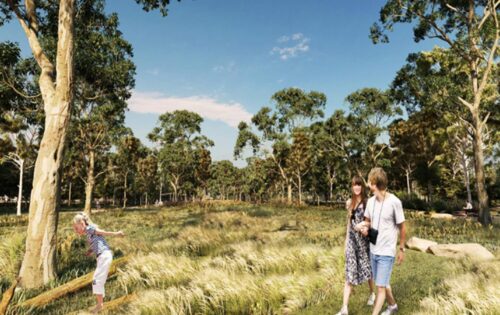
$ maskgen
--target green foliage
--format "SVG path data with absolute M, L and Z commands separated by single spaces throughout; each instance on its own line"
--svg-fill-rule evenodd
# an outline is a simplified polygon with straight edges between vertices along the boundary
M 416 210 L 428 210 L 428 206 L 426 202 L 420 198 L 415 194 L 400 193 L 396 195 L 398 196 L 398 197 L 401 201 L 405 209 Z
M 193 194 L 195 190 L 195 185 L 201 184 L 206 186 L 207 179 L 209 172 L 208 167 L 211 160 L 209 153 L 208 148 L 213 145 L 213 141 L 202 135 L 200 126 L 203 121 L 202 117 L 196 113 L 183 110 L 179 110 L 172 112 L 168 112 L 159 116 L 159 126 L 154 128 L 152 132 L 148 135 L 149 139 L 157 144 L 159 169 L 158 171 L 162 180 L 165 179 L 169 184 L 173 191 L 174 198 L 173 201 L 178 201 L 178 196 L 181 189 L 188 193 Z

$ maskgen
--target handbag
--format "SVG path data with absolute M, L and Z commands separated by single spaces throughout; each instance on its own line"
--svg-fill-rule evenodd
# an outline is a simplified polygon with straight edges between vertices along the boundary
M 376 245 L 376 243 L 378 235 L 378 230 L 370 227 L 368 231 L 368 237 L 371 244 Z
M 383 206 L 385 199 L 385 195 L 384 193 L 384 198 L 382 202 L 381 208 L 379 216 L 379 220 L 378 222 L 377 229 L 370 227 L 368 231 L 368 237 L 371 244 L 376 245 L 377 240 L 378 236 L 378 230 L 380 225 L 381 215 L 382 217 Z M 373 203 L 372 214 L 372 218 L 374 217 L 375 203 L 375 199 Z

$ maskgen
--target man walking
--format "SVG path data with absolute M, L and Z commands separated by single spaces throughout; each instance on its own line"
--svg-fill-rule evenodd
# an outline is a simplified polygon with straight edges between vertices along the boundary
M 387 191 L 388 180 L 385 171 L 381 168 L 373 168 L 370 172 L 368 178 L 368 184 L 374 196 L 368 199 L 364 215 L 366 221 L 370 223 L 370 227 L 379 232 L 363 233 L 366 235 L 371 234 L 370 239 L 370 251 L 372 274 L 377 290 L 377 294 L 373 310 L 372 315 L 378 315 L 381 310 L 387 297 L 388 308 L 381 314 L 388 315 L 398 312 L 398 308 L 390 286 L 390 279 L 392 270 L 396 255 L 397 253 L 397 265 L 401 264 L 404 258 L 404 244 L 406 235 L 405 220 L 401 201 L 394 195 Z M 396 252 L 396 247 L 398 236 L 398 231 L 400 235 L 399 249 Z

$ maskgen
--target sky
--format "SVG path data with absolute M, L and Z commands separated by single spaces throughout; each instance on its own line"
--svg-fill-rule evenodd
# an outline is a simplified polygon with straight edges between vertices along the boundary
M 132 0 L 107 0 L 106 12 L 118 12 L 123 37 L 130 42 L 135 50 L 133 60 L 137 68 L 136 83 L 126 116 L 126 123 L 145 144 L 152 146 L 145 136 L 156 126 L 160 114 L 178 109 L 193 110 L 203 117 L 202 132 L 216 143 L 211 150 L 213 160 L 230 160 L 241 167 L 245 161 L 233 161 L 233 150 L 237 135 L 237 126 L 240 121 L 247 121 L 264 106 L 273 106 L 270 98 L 276 92 L 287 87 L 297 87 L 308 91 L 313 90 L 325 93 L 328 99 L 325 113 L 327 117 L 337 109 L 348 110 L 345 97 L 356 90 L 366 87 L 386 89 L 411 52 L 432 49 L 431 42 L 414 43 L 411 25 L 398 25 L 390 35 L 390 43 L 374 45 L 369 38 L 369 27 L 376 21 L 384 1 L 366 0 L 194 0 L 172 1 L 167 18 L 162 16 L 158 11 L 146 12 Z M 9 40 L 19 42 L 25 55 L 31 54 L 24 34 L 16 21 L 0 28 L 0 41 Z

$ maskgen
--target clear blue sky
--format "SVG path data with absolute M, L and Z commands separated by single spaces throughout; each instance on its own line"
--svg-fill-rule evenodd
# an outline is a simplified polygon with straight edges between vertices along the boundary
M 288 86 L 324 92 L 328 98 L 326 114 L 330 115 L 336 109 L 346 109 L 345 96 L 362 87 L 387 88 L 399 68 L 404 64 L 408 53 L 431 48 L 431 43 L 414 44 L 410 26 L 400 25 L 391 35 L 389 44 L 373 45 L 368 36 L 370 27 L 376 20 L 384 1 L 374 0 L 272 0 L 186 0 L 171 3 L 168 17 L 161 17 L 159 12 L 144 12 L 133 0 L 107 0 L 107 11 L 119 13 L 123 35 L 134 46 L 134 61 L 137 66 L 136 84 L 126 123 L 142 141 L 148 143 L 145 137 L 155 126 L 159 113 L 180 108 L 198 111 L 205 118 L 201 131 L 216 142 L 211 154 L 214 160 L 232 159 L 233 148 L 237 135 L 236 123 L 242 119 L 248 119 L 264 105 L 270 105 L 269 98 L 275 92 Z M 29 53 L 24 35 L 16 21 L 0 29 L 0 40 L 13 40 L 21 43 L 25 53 Z

